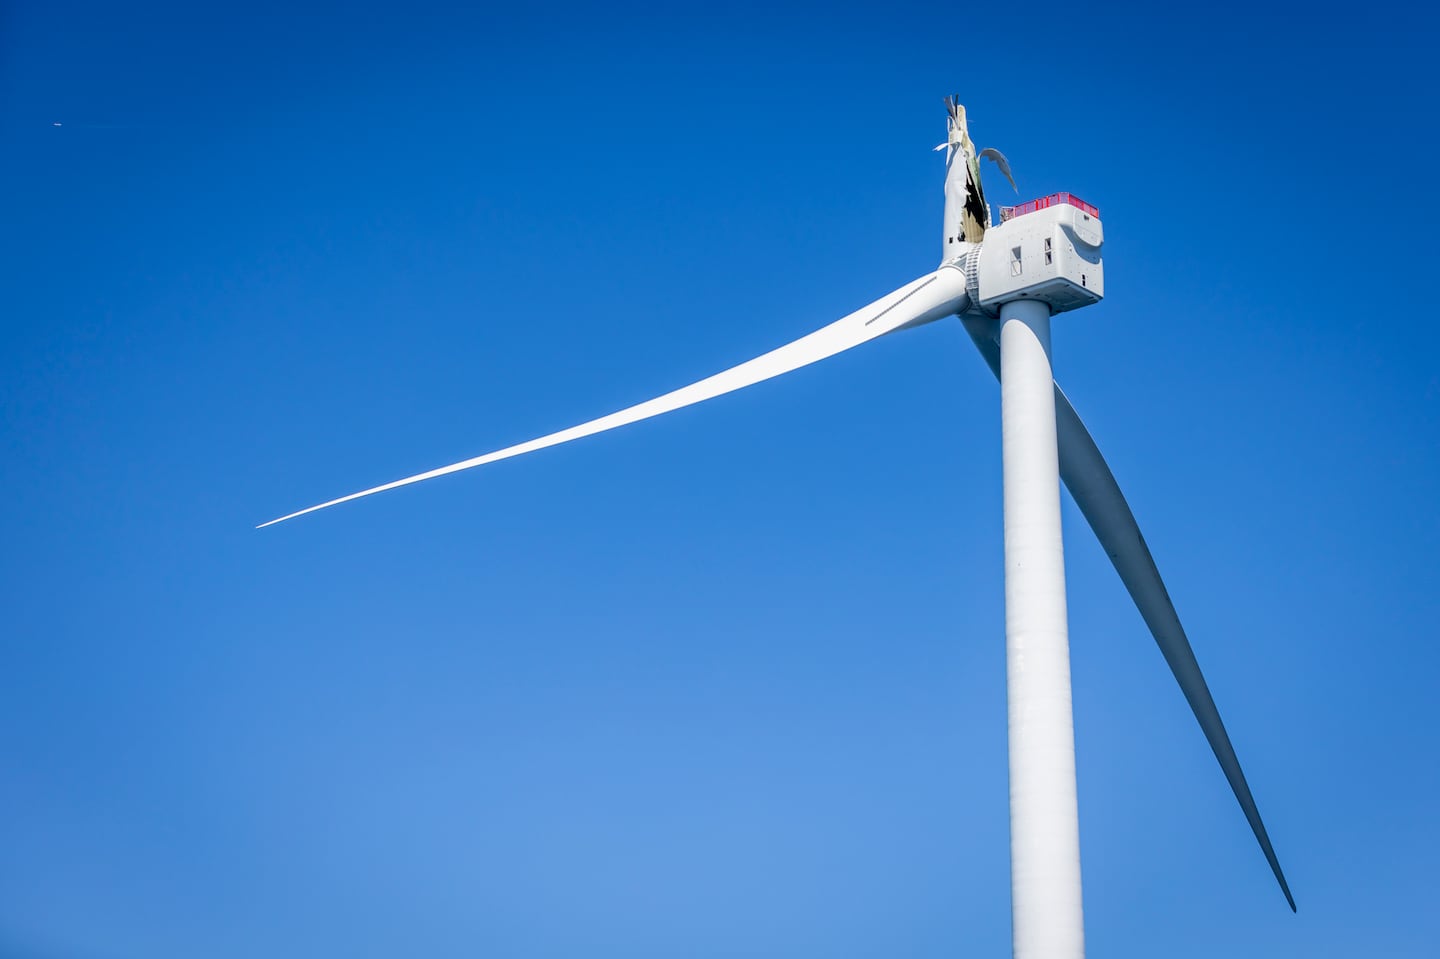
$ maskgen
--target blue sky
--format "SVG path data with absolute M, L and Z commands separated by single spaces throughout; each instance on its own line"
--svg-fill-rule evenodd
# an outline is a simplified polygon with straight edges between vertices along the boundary
M 957 323 L 931 324 L 715 402 L 600 437 L 257 531 L 254 524 L 308 504 L 564 427 L 686 383 L 809 332 L 934 267 L 940 249 L 942 94 L 960 93 L 978 143 L 1007 152 L 1025 199 L 1066 188 L 1099 206 L 1106 225 L 1107 300 L 1055 321 L 1056 371 L 1126 490 L 1197 649 L 1300 905 L 1291 915 L 1152 640 L 1070 501 L 1065 506 L 1088 943 L 1094 956 L 1430 955 L 1438 933 L 1436 648 L 1440 393 L 1426 212 L 1434 174 L 1432 21 L 1379 3 L 1333 11 L 1165 5 L 1150 12 L 947 6 L 494 9 L 133 5 L 9 4 L 0 42 L 0 170 L 9 186 L 0 243 L 0 953 L 39 959 L 291 956 L 1003 956 L 1009 944 L 998 390 Z

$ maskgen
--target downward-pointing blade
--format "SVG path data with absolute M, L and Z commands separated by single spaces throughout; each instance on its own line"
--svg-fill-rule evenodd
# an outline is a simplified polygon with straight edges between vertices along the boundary
M 1061 477 L 1118 572 L 1180 686 L 1235 795 L 1292 911 L 1297 908 L 1233 747 L 1165 585 L 1132 512 L 1095 441 L 1057 384 L 1055 390 L 1058 457 Z M 998 380 L 1000 375 L 999 348 L 993 337 L 993 321 L 965 316 L 964 325 Z
M 817 331 L 763 355 L 685 387 L 597 419 L 529 441 L 338 498 L 260 524 L 259 529 L 341 503 L 579 439 L 698 403 L 786 373 L 829 357 L 896 330 L 952 315 L 967 305 L 964 274 L 954 267 L 943 267 L 936 272 L 917 279 L 865 307 Z

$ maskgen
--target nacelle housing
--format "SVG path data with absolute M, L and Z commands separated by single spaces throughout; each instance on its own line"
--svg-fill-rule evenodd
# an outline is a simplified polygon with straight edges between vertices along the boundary
M 1000 224 L 985 231 L 979 255 L 977 275 L 977 304 L 982 310 L 995 316 L 1003 303 L 1018 299 L 1035 299 L 1047 303 L 1054 314 L 1096 303 L 1103 297 L 1102 228 L 1097 209 L 1063 192 L 1023 205 Z

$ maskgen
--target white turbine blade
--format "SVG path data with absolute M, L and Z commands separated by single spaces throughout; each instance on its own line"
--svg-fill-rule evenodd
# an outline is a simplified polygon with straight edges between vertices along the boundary
M 1227 779 L 1292 911 L 1296 905 L 1233 747 L 1165 585 L 1132 512 L 1095 441 L 1057 384 L 1055 388 L 1058 458 L 1061 477 L 1112 562 L 1150 630 L 1192 710 Z M 1000 374 L 999 349 L 993 338 L 993 321 L 966 316 L 963 323 L 998 380 Z
M 1228 734 L 1168 592 L 1133 514 L 1096 443 L 1057 384 L 1057 437 L 1061 476 L 1121 578 L 1156 641 L 1212 749 L 1292 911 L 1297 907 Z
M 998 150 L 994 148 L 985 148 L 978 153 L 979 158 L 989 159 L 995 163 L 1017 194 L 1019 192 L 1012 174 L 1008 159 Z
M 934 273 L 917 279 L 860 310 L 791 343 L 701 381 L 597 419 L 529 441 L 332 500 L 260 524 L 258 529 L 341 503 L 505 459 L 606 431 L 707 400 L 791 371 L 839 353 L 890 332 L 952 315 L 967 305 L 964 273 L 952 267 L 943 267 Z

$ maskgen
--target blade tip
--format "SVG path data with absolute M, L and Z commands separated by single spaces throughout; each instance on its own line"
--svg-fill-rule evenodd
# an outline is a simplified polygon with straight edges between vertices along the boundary
M 1297 905 L 1286 878 L 1278 863 L 1278 858 L 1272 858 L 1272 870 L 1283 894 L 1293 914 L 1298 912 Z

